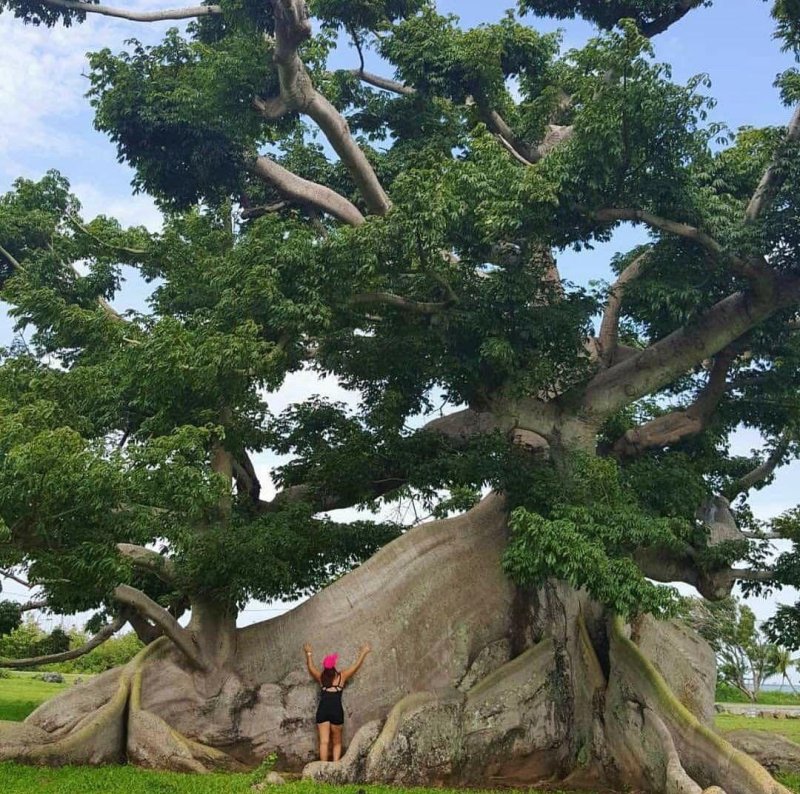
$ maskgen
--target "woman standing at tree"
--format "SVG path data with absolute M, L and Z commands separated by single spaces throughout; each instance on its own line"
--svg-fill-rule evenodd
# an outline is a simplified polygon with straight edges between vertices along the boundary
M 319 746 L 320 760 L 329 761 L 329 748 L 332 740 L 333 746 L 333 762 L 338 761 L 341 757 L 344 716 L 342 701 L 342 691 L 348 680 L 358 671 L 371 648 L 370 644 L 364 644 L 361 648 L 356 662 L 350 667 L 340 672 L 336 667 L 339 654 L 330 654 L 324 658 L 322 672 L 315 667 L 311 646 L 306 642 L 304 649 L 307 667 L 311 675 L 320 685 L 320 694 L 316 717 L 319 736 Z

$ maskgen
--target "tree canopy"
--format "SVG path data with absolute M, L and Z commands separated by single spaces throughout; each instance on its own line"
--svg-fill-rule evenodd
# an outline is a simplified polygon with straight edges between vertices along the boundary
M 291 597 L 317 589 L 371 554 L 403 529 L 383 522 L 330 520 L 325 511 L 414 497 L 438 515 L 466 508 L 488 487 L 506 493 L 512 513 L 506 568 L 515 581 L 532 586 L 551 576 L 567 580 L 622 615 L 675 612 L 675 591 L 652 582 L 686 581 L 716 599 L 740 581 L 753 590 L 799 582 L 797 549 L 769 561 L 769 536 L 798 539 L 794 514 L 761 527 L 747 509 L 747 491 L 768 484 L 776 467 L 798 456 L 798 440 L 800 115 L 789 108 L 787 127 L 728 129 L 708 120 L 710 84 L 701 76 L 679 85 L 650 40 L 703 2 L 524 2 L 495 22 L 467 30 L 424 0 L 231 2 L 143 14 L 70 0 L 0 0 L 0 7 L 33 25 L 90 24 L 93 13 L 139 20 L 193 18 L 185 33 L 171 29 L 160 44 L 91 54 L 90 95 L 96 123 L 135 172 L 133 188 L 153 195 L 166 215 L 161 233 L 123 227 L 111 217 L 86 218 L 62 174 L 20 181 L 0 201 L 0 287 L 18 327 L 35 330 L 29 341 L 3 351 L 0 374 L 0 565 L 24 571 L 52 605 L 65 612 L 92 609 L 181 641 L 176 616 L 210 602 L 234 610 L 251 598 Z M 557 252 L 608 240 L 624 222 L 647 229 L 647 242 L 614 258 L 615 283 L 588 290 L 565 282 L 558 273 Z M 312 397 L 274 416 L 269 394 L 303 366 L 335 377 L 360 397 L 356 410 Z M 557 35 L 537 33 L 536 15 L 587 17 L 601 29 L 582 49 L 564 52 Z M 112 306 L 125 265 L 154 285 L 147 311 L 119 313 Z M 290 457 L 273 475 L 282 490 L 264 501 L 251 456 L 267 449 Z M 768 448 L 763 461 L 730 454 L 730 435 L 742 425 L 760 431 Z M 787 0 L 772 8 L 782 45 L 794 50 L 800 10 Z M 800 644 L 800 606 L 786 606 L 772 626 L 785 644 Z M 330 53 L 346 38 L 362 57 L 350 70 L 330 69 Z M 798 72 L 778 78 L 788 108 L 800 101 Z M 365 71 L 364 52 L 379 55 L 386 74 Z

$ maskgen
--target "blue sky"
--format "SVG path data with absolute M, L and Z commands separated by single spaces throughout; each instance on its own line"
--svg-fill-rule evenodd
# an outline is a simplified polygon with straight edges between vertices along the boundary
M 171 23 L 145 25 L 92 16 L 81 26 L 51 30 L 24 26 L 7 14 L 0 16 L 0 39 L 5 43 L 0 58 L 0 190 L 6 191 L 17 176 L 37 178 L 53 167 L 69 178 L 88 216 L 101 213 L 115 216 L 123 223 L 159 228 L 159 213 L 147 196 L 133 196 L 130 188 L 131 170 L 116 161 L 115 145 L 92 128 L 92 112 L 86 99 L 88 64 L 85 53 L 107 47 L 114 52 L 124 48 L 124 39 L 135 36 L 148 43 L 157 42 Z M 707 73 L 713 82 L 710 94 L 718 100 L 712 118 L 733 128 L 785 123 L 791 112 L 781 104 L 773 84 L 777 74 L 792 64 L 772 38 L 773 27 L 768 4 L 758 0 L 718 0 L 713 7 L 696 10 L 654 41 L 657 59 L 672 64 L 674 80 L 681 82 L 696 74 Z M 609 277 L 608 263 L 614 253 L 641 239 L 640 233 L 623 229 L 612 242 L 583 253 L 564 252 L 558 260 L 563 277 L 578 283 Z M 800 464 L 784 467 L 773 485 L 754 495 L 752 502 L 758 515 L 765 519 L 797 504 L 796 489 Z M 498 19 L 511 3 L 441 0 L 437 7 L 443 12 L 458 14 L 464 27 Z M 336 384 L 307 374 L 294 377 L 271 402 L 277 411 L 289 401 L 320 392 L 343 398 Z M 543 31 L 562 29 L 565 49 L 579 46 L 594 32 L 591 26 L 583 22 L 528 19 L 527 23 Z M 117 302 L 118 307 L 140 305 L 146 290 L 139 280 L 131 279 Z M 125 6 L 142 10 L 179 5 L 173 0 L 134 0 Z M 349 67 L 358 65 L 355 50 L 344 45 L 336 55 L 336 66 Z M 758 435 L 746 432 L 738 434 L 735 445 L 742 452 L 760 446 Z M 11 340 L 10 325 L 0 302 L 0 346 Z M 245 622 L 265 617 L 275 606 L 254 605 Z M 773 608 L 772 601 L 755 604 L 759 616 L 766 617 Z M 266 482 L 270 461 L 265 458 L 258 462 L 262 479 Z M 387 72 L 373 59 L 367 68 Z M 10 584 L 6 593 L 19 593 L 21 586 Z

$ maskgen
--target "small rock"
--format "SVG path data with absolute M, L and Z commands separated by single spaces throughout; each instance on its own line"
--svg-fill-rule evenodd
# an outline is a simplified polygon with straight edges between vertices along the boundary
M 262 791 L 271 786 L 285 784 L 285 779 L 278 773 L 273 770 L 266 774 L 263 780 L 256 783 L 251 786 L 251 789 L 255 791 Z
M 43 682 L 52 683 L 63 683 L 64 679 L 62 674 L 55 672 L 47 672 L 42 674 L 41 679 Z

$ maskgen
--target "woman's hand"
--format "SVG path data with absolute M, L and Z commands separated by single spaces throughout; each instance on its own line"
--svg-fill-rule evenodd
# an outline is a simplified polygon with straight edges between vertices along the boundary
M 361 646 L 360 652 L 363 657 L 372 651 L 372 646 L 368 643 L 366 643 Z
M 305 643 L 303 647 L 304 652 L 307 654 L 311 654 L 312 652 L 312 648 L 310 644 L 309 643 Z

